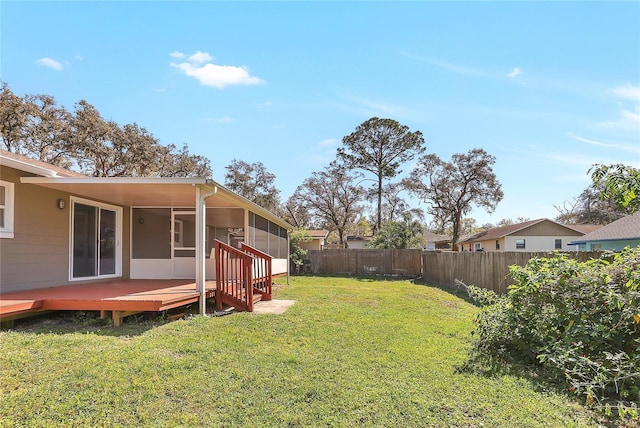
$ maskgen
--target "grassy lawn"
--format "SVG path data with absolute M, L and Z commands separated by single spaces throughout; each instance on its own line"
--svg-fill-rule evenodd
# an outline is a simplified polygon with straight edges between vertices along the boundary
M 79 323 L 72 326 L 34 328 L 0 332 L 0 426 L 225 426 L 267 426 L 508 427 L 598 426 L 588 411 L 565 396 L 544 390 L 524 378 L 508 376 L 487 377 L 455 372 L 465 358 L 476 309 L 465 301 L 436 288 L 398 281 L 320 277 L 296 277 L 276 291 L 276 298 L 298 300 L 284 315 L 262 315 L 243 313 L 211 318 L 198 317 L 167 323 L 126 320 L 123 329 Z

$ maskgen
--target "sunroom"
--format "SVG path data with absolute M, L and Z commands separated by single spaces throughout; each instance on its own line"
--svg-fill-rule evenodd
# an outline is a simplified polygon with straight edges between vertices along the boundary
M 216 279 L 216 271 L 214 251 L 216 242 L 238 249 L 244 244 L 270 256 L 270 272 L 273 276 L 288 275 L 288 233 L 292 226 L 266 210 L 209 179 L 197 178 L 103 178 L 75 177 L 21 177 L 21 183 L 46 187 L 63 192 L 69 196 L 60 202 L 69 206 L 69 281 L 88 281 L 111 278 L 148 279 L 194 279 L 198 289 L 204 293 L 205 281 Z

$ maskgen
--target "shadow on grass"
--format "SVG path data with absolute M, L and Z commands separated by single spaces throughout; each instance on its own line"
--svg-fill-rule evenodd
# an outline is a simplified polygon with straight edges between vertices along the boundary
M 111 318 L 100 319 L 100 311 L 58 311 L 45 313 L 27 318 L 16 320 L 13 326 L 2 330 L 31 334 L 55 334 L 60 335 L 81 333 L 82 334 L 93 334 L 101 336 L 120 337 L 138 336 L 156 328 L 179 319 L 184 319 L 198 315 L 198 305 L 190 305 L 170 311 L 158 312 L 144 312 L 124 317 L 121 327 L 115 327 Z M 214 312 L 214 306 L 207 306 L 207 313 Z
M 607 428 L 640 428 L 640 421 L 619 417 L 613 412 L 612 416 L 608 416 L 602 411 L 587 406 L 584 398 L 571 393 L 569 389 L 569 385 L 543 370 L 543 368 L 534 364 L 528 364 L 517 361 L 504 361 L 491 363 L 476 356 L 472 357 L 468 355 L 466 360 L 454 369 L 456 373 L 476 375 L 492 379 L 499 379 L 505 376 L 522 379 L 528 383 L 534 391 L 543 395 L 551 393 L 565 397 L 570 401 L 584 408 L 591 413 L 593 419 L 598 422 L 598 427 Z M 611 401 L 609 405 L 616 406 L 617 402 Z
M 431 284 L 425 282 L 422 276 L 414 281 L 415 284 L 437 289 L 452 295 L 461 299 L 474 306 L 479 307 L 476 301 L 472 299 L 469 295 L 467 291 L 464 287 L 444 286 Z
M 338 274 L 292 274 L 291 277 L 294 278 L 298 277 L 303 278 L 307 277 L 332 278 L 349 279 L 361 282 L 388 281 L 388 282 L 401 281 L 410 281 L 415 282 L 418 278 L 409 276 L 383 275 L 360 275 Z

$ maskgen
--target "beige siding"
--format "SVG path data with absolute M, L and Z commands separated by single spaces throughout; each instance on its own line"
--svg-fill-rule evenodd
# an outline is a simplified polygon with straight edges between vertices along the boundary
M 300 247 L 304 249 L 320 251 L 322 248 L 322 240 L 318 239 L 312 239 L 312 240 L 308 242 L 304 242 L 300 243 Z
M 20 177 L 28 174 L 6 167 L 0 167 L 0 174 L 2 180 L 15 183 L 15 209 L 14 238 L 0 238 L 0 291 L 9 291 L 56 286 L 68 284 L 69 266 L 70 194 L 30 184 L 20 184 Z M 123 215 L 123 241 L 122 250 L 123 262 L 122 269 L 124 277 L 128 277 L 129 267 L 129 210 L 125 209 Z M 66 205 L 64 209 L 57 209 L 57 199 L 63 199 Z
M 512 251 L 536 252 L 545 251 L 555 251 L 555 239 L 561 239 L 562 243 L 562 248 L 559 250 L 566 251 L 576 251 L 578 247 L 567 245 L 571 242 L 580 238 L 580 235 L 576 235 L 576 231 L 573 235 L 537 236 L 515 235 L 506 237 L 505 251 Z M 516 240 L 523 239 L 525 240 L 525 249 L 516 249 Z
M 566 236 L 580 236 L 580 233 L 576 232 L 576 231 L 555 223 L 548 221 L 544 221 L 533 225 L 525 229 L 512 234 L 512 236 L 555 236 L 559 237 Z
M 472 243 L 470 247 L 465 247 L 465 250 L 469 249 L 470 251 L 474 251 L 475 242 L 479 242 L 483 251 L 496 251 L 500 252 L 505 251 L 505 242 L 504 238 L 501 238 L 497 240 L 496 239 L 481 241 L 477 241 Z M 500 241 L 500 248 L 496 250 L 496 241 Z

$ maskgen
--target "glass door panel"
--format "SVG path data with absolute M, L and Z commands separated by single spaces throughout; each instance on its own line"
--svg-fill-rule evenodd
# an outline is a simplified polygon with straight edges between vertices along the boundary
M 119 218 L 115 210 L 74 202 L 72 217 L 72 278 L 92 278 L 117 274 L 118 259 L 119 255 L 118 248 Z
M 99 241 L 100 245 L 99 262 L 99 270 L 98 275 L 112 275 L 116 273 L 116 212 L 111 210 L 104 209 L 100 209 L 100 234 Z
M 96 207 L 75 203 L 73 215 L 73 278 L 89 277 L 93 277 L 97 275 L 97 260 L 98 254 L 96 242 L 96 231 L 97 209 Z

